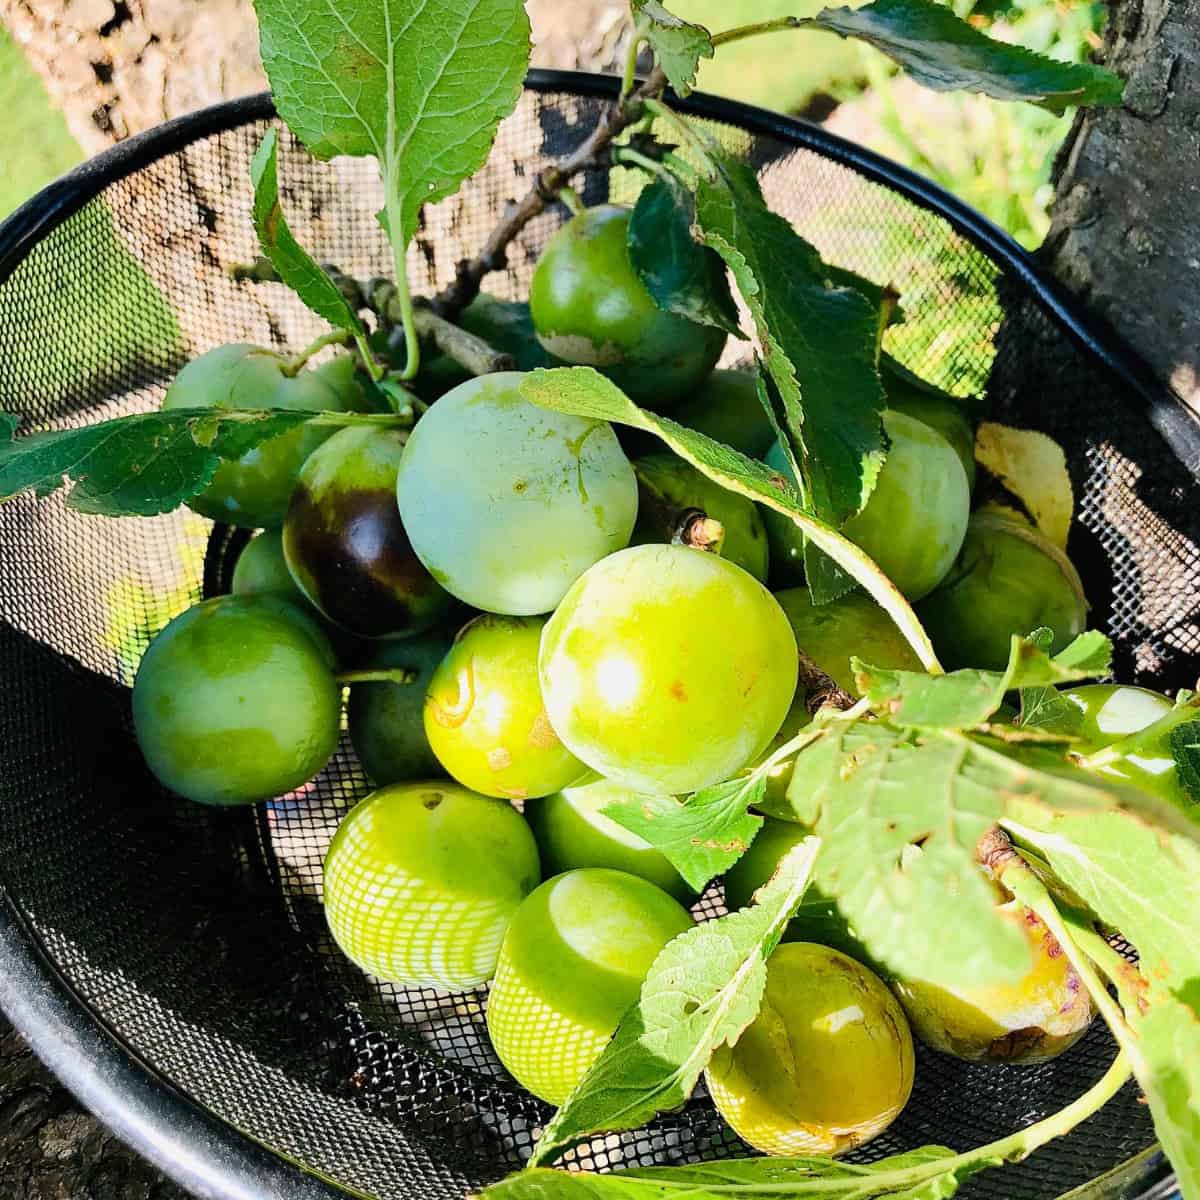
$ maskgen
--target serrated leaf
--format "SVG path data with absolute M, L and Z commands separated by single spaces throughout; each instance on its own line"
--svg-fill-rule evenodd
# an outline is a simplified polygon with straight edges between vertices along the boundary
M 373 155 L 378 159 L 389 203 L 394 205 L 400 228 L 389 230 L 394 244 L 408 244 L 416 228 L 418 208 L 452 194 L 485 161 L 500 121 L 513 110 L 519 98 L 529 57 L 530 25 L 521 0 L 377 0 L 343 0 L 256 0 L 263 60 L 279 115 L 317 158 Z
M 943 1200 L 954 1195 L 960 1183 L 986 1167 L 1000 1164 L 1001 1160 L 988 1154 L 962 1155 L 942 1147 L 929 1146 L 869 1163 L 851 1164 L 823 1157 L 811 1157 L 730 1159 L 692 1165 L 621 1170 L 602 1175 L 584 1172 L 537 1169 L 523 1171 L 491 1186 L 482 1193 L 483 1200 L 711 1200 L 741 1196 L 770 1196 L 811 1200 Z
M 1111 665 L 1112 646 L 1107 636 L 1091 630 L 1078 637 L 1053 659 L 1033 640 L 1013 636 L 1008 666 L 1004 672 L 970 669 L 958 670 L 942 676 L 872 667 L 853 657 L 852 664 L 858 689 L 893 724 L 906 727 L 968 729 L 984 724 L 999 709 L 1007 693 L 1017 689 L 1052 686 L 1107 675 Z
M 836 526 L 860 510 L 869 498 L 885 455 L 881 416 L 886 403 L 875 361 L 878 314 L 866 297 L 855 288 L 832 286 L 819 253 L 783 218 L 768 209 L 753 169 L 713 152 L 714 178 L 701 180 L 696 191 L 696 222 L 704 241 L 724 258 L 755 322 L 767 369 L 780 392 L 787 430 L 796 450 L 807 502 L 814 514 Z
M 714 50 L 711 35 L 705 27 L 685 21 L 671 13 L 657 0 L 632 0 L 631 6 L 635 21 L 641 25 L 659 63 L 676 93 L 686 97 L 694 87 L 700 58 L 713 58 Z
M 69 480 L 75 483 L 66 501 L 72 508 L 92 514 L 152 516 L 175 508 L 208 485 L 221 459 L 237 459 L 259 444 L 315 418 L 313 413 L 286 410 L 220 411 L 205 409 L 181 409 L 138 414 L 72 429 L 34 434 L 17 440 L 0 441 L 0 503 L 30 489 L 40 497 L 51 494 Z
M 263 253 L 275 269 L 281 281 L 293 290 L 311 310 L 337 328 L 348 330 L 357 336 L 365 337 L 365 330 L 357 313 L 329 277 L 297 242 L 288 225 L 280 201 L 278 179 L 278 131 L 272 127 L 266 135 L 252 159 L 251 176 L 254 192 L 252 217 Z
M 765 778 L 756 780 L 736 779 L 699 791 L 683 802 L 669 796 L 637 796 L 606 806 L 603 813 L 653 846 L 665 856 L 690 886 L 698 892 L 714 877 L 729 869 L 746 850 L 762 826 L 762 818 L 749 813 L 748 808 L 761 800 L 765 790 Z
M 1192 804 L 1200 804 L 1200 720 L 1194 720 L 1175 727 L 1169 735 L 1169 743 L 1176 766 L 1178 778 Z
M 587 1134 L 636 1128 L 659 1113 L 679 1108 L 691 1094 L 716 1048 L 735 1040 L 758 1013 L 766 980 L 766 961 L 778 943 L 809 882 L 819 846 L 816 838 L 807 838 L 784 856 L 771 880 L 757 893 L 754 905 L 692 928 L 669 942 L 652 965 L 635 1006 L 623 1018 L 612 1041 L 547 1126 L 534 1149 L 530 1165 L 543 1165 Z
M 763 464 L 669 419 L 640 409 L 617 386 L 590 367 L 568 367 L 531 371 L 520 382 L 520 392 L 529 401 L 554 410 L 625 424 L 659 436 L 671 450 L 726 489 L 772 508 L 792 520 L 803 533 L 859 583 L 891 617 L 927 669 L 940 670 L 931 644 L 909 603 L 865 553 L 825 522 L 806 513 L 793 486 Z
M 1074 509 L 1074 492 L 1062 447 L 1047 435 L 1036 430 L 1020 429 L 985 420 L 976 431 L 975 458 L 1023 507 L 1041 533 L 1061 550 L 1065 551 Z
M 631 264 L 659 308 L 698 323 L 712 325 L 743 339 L 737 309 L 731 293 L 724 264 L 712 250 L 695 242 L 691 234 L 695 205 L 694 196 L 673 176 L 653 180 L 639 194 L 629 221 L 627 240 Z
M 934 0 L 875 0 L 861 8 L 827 8 L 806 24 L 865 41 L 892 59 L 919 83 L 936 91 L 975 91 L 1004 101 L 1025 100 L 1059 113 L 1074 105 L 1119 105 L 1125 87 L 1115 74 L 1091 64 L 1059 62 L 1016 45 L 993 40 L 958 17 L 951 8 Z

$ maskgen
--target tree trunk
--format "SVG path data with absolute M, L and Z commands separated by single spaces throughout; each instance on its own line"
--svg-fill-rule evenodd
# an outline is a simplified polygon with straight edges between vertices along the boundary
M 1106 64 L 1128 81 L 1123 107 L 1080 112 L 1056 163 L 1057 198 L 1051 231 L 1040 253 L 1045 263 L 1094 315 L 1109 323 L 1146 361 L 1158 377 L 1194 408 L 1200 409 L 1200 77 L 1194 67 L 1200 59 L 1200 0 L 1121 0 L 1112 8 L 1105 50 Z

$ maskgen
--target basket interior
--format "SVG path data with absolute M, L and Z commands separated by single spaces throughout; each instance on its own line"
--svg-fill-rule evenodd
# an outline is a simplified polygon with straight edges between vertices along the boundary
M 77 994 L 142 1059 L 213 1112 L 286 1157 L 372 1198 L 449 1200 L 520 1165 L 549 1110 L 506 1078 L 483 1033 L 484 990 L 456 997 L 379 983 L 362 976 L 333 948 L 320 911 L 320 861 L 339 818 L 370 789 L 347 744 L 315 783 L 256 812 L 208 810 L 173 799 L 146 773 L 131 735 L 128 688 L 144 645 L 170 617 L 229 577 L 233 541 L 190 512 L 122 521 L 72 514 L 60 495 L 19 498 L 0 509 L 0 878 Z M 1187 684 L 1197 646 L 1197 508 L 1191 481 L 1129 397 L 1045 318 L 1027 291 L 932 213 L 820 154 L 717 123 L 712 131 L 758 168 L 766 195 L 833 262 L 899 288 L 906 321 L 889 332 L 888 349 L 918 374 L 959 394 L 988 393 L 999 418 L 1044 429 L 1066 445 L 1080 513 L 1072 551 L 1089 587 L 1096 623 L 1117 641 L 1119 677 L 1165 688 Z M 323 328 L 282 286 L 232 283 L 227 267 L 255 256 L 248 163 L 265 126 L 248 126 L 194 143 L 117 182 L 35 246 L 0 293 L 0 408 L 23 414 L 25 431 L 63 427 L 156 407 L 173 372 L 191 355 L 230 340 L 298 348 Z M 933 1141 L 965 1150 L 1048 1114 L 1096 1080 L 1114 1051 L 1100 1024 L 1068 1055 L 1040 1067 L 978 1068 L 922 1051 L 913 1099 L 895 1126 L 859 1154 L 866 1159 Z M 428 210 L 408 266 L 418 292 L 443 286 L 541 164 L 570 150 L 594 124 L 601 103 L 564 92 L 528 93 L 503 127 L 488 165 L 456 198 Z M 388 254 L 374 214 L 382 205 L 373 165 L 358 160 L 316 164 L 284 139 L 283 202 L 297 236 L 318 257 L 363 278 L 388 272 Z M 1022 1166 L 978 1177 L 961 1194 L 1019 1200 L 1059 1196 L 1151 1143 L 1148 1113 L 1129 1087 L 1096 1117 Z M 700 1095 L 685 1110 L 634 1133 L 597 1138 L 570 1157 L 585 1168 L 676 1162 L 747 1152 Z M 559 209 L 531 223 L 487 288 L 505 298 L 523 296 L 539 248 L 564 217 Z M 632 197 L 635 181 L 620 170 L 591 173 L 581 189 L 587 201 Z M 718 885 L 697 906 L 704 916 L 722 911 Z

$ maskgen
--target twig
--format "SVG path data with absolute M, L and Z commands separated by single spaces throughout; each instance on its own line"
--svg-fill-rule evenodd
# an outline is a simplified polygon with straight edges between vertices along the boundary
M 538 175 L 528 193 L 518 202 L 511 205 L 476 257 L 461 261 L 454 282 L 438 294 L 432 302 L 433 309 L 444 317 L 453 317 L 475 298 L 486 275 L 506 265 L 506 248 L 529 222 L 542 212 L 571 178 L 586 167 L 600 162 L 616 136 L 640 118 L 643 101 L 662 92 L 667 84 L 666 74 L 657 65 L 642 83 L 626 100 L 610 109 L 580 146 L 564 159 L 543 169 Z

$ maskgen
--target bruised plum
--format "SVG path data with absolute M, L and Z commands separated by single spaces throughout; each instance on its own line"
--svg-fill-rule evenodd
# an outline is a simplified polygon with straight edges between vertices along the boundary
M 301 590 L 321 613 L 343 628 L 365 637 L 406 636 L 427 630 L 447 613 L 452 601 L 421 564 L 412 549 L 396 504 L 395 485 L 405 435 L 395 430 L 354 427 L 339 431 L 315 452 L 304 465 L 284 523 L 283 544 L 288 567 Z

